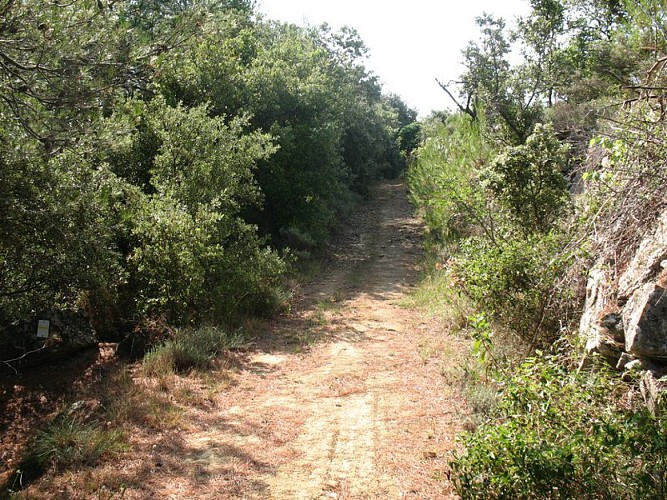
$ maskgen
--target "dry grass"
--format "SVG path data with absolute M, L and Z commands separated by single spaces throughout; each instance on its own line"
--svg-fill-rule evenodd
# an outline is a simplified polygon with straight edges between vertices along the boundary
M 456 446 L 455 437 L 461 430 L 469 412 L 461 393 L 461 386 L 443 376 L 443 372 L 458 370 L 460 361 L 468 350 L 467 341 L 442 335 L 441 331 L 447 327 L 445 323 L 432 319 L 418 326 L 419 338 L 414 351 L 401 353 L 401 362 L 414 368 L 402 372 L 393 389 L 398 394 L 410 395 L 408 402 L 393 410 L 396 414 L 396 420 L 390 423 L 392 438 L 379 444 L 378 456 L 383 458 L 383 466 L 392 471 L 395 476 L 401 478 L 401 489 L 404 498 L 435 499 L 456 498 L 450 483 L 448 461 Z
M 329 398 L 341 398 L 355 394 L 365 393 L 367 389 L 366 384 L 366 378 L 363 374 L 353 373 L 334 374 L 327 380 L 323 380 L 321 384 L 321 391 L 319 394 L 320 397 Z
M 399 307 L 417 253 L 411 253 L 410 238 L 400 245 L 395 235 L 411 233 L 408 209 L 397 202 L 405 190 L 397 185 L 385 191 L 383 204 L 396 212 L 394 225 L 383 225 L 366 213 L 360 223 L 370 246 L 385 242 L 382 262 L 360 258 L 378 253 L 372 248 L 350 247 L 352 255 L 325 280 L 310 287 L 293 313 L 275 320 L 251 325 L 256 334 L 253 344 L 220 356 L 206 371 L 145 370 L 138 364 L 111 370 L 96 390 L 105 421 L 113 428 L 123 429 L 131 448 L 116 459 L 94 467 L 48 475 L 32 484 L 22 495 L 26 498 L 233 498 L 264 499 L 301 481 L 312 482 L 333 498 L 402 498 L 437 499 L 454 498 L 448 478 L 447 461 L 467 410 L 458 389 L 444 373 L 452 373 L 467 348 L 465 342 L 444 334 L 454 327 L 410 307 Z

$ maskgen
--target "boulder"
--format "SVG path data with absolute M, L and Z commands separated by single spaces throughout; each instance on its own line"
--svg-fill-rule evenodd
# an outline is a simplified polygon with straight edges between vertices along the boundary
M 628 370 L 632 369 L 632 366 L 628 367 L 632 362 L 639 361 L 635 357 L 631 355 L 626 352 L 623 352 L 620 357 L 616 365 L 616 370 Z
M 653 283 L 647 283 L 634 291 L 623 311 L 623 318 L 625 337 L 625 350 L 638 358 L 656 358 L 667 359 L 667 294 L 665 289 Z
M 2 330 L 0 340 L 0 360 L 4 362 L 3 366 L 15 369 L 63 359 L 77 352 L 97 345 L 98 339 L 85 314 L 75 311 L 52 310 L 23 323 L 6 327 Z M 38 334 L 39 321 L 48 321 L 48 328 L 44 322 Z
M 667 210 L 657 218 L 650 231 L 646 232 L 633 255 L 627 263 L 616 262 L 614 255 L 608 253 L 601 255 L 589 275 L 585 305 L 580 322 L 580 333 L 586 341 L 586 351 L 599 353 L 623 369 L 628 362 L 635 358 L 655 361 L 667 358 L 667 268 Z M 630 358 L 615 354 L 615 345 L 620 345 L 622 351 L 629 354 Z

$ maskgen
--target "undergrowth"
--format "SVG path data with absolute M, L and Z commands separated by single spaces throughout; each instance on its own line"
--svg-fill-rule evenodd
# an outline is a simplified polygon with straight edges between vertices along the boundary
M 114 429 L 108 429 L 95 422 L 85 422 L 73 417 L 61 416 L 36 433 L 29 447 L 29 451 L 24 457 L 19 466 L 9 487 L 9 492 L 22 488 L 25 480 L 29 480 L 48 470 L 59 471 L 95 466 L 102 458 L 112 456 L 127 449 L 127 445 L 124 434 L 120 430 Z
M 461 498 L 546 499 L 594 499 L 667 498 L 667 415 L 651 416 L 633 384 L 623 382 L 602 364 L 589 363 L 586 369 L 576 368 L 580 341 L 572 337 L 583 305 L 587 272 L 595 258 L 607 257 L 606 264 L 623 268 L 665 205 L 664 176 L 664 122 L 645 121 L 650 114 L 640 109 L 617 117 L 624 122 L 620 131 L 592 142 L 592 147 L 604 151 L 605 160 L 591 168 L 583 179 L 589 190 L 573 204 L 562 174 L 570 170 L 567 152 L 550 126 L 539 126 L 521 146 L 494 143 L 491 131 L 481 122 L 470 125 L 460 115 L 429 131 L 410 176 L 413 199 L 428 228 L 435 261 L 414 301 L 437 316 L 446 316 L 447 331 L 466 335 L 471 340 L 471 353 L 461 363 L 459 380 L 472 413 L 461 438 L 462 449 L 450 462 L 453 482 Z
M 180 330 L 170 339 L 152 349 L 144 356 L 143 363 L 144 372 L 149 376 L 164 376 L 176 372 L 184 372 L 191 369 L 203 369 L 208 367 L 218 354 L 226 350 L 239 346 L 243 339 L 239 332 L 229 333 L 217 327 L 207 326 L 194 329 L 186 329 Z
M 489 418 L 472 432 L 465 433 L 461 439 L 464 449 L 450 462 L 457 491 L 462 498 L 506 498 L 597 499 L 664 498 L 667 493 L 667 418 L 653 418 L 646 408 L 622 402 L 628 399 L 620 397 L 629 390 L 602 368 L 588 372 L 567 368 L 560 358 L 540 354 L 526 359 L 515 373 L 502 379 L 502 396 Z

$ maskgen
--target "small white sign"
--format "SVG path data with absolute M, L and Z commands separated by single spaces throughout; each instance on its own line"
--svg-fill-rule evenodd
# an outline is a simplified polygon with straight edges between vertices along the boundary
M 50 325 L 50 321 L 48 320 L 39 320 L 38 323 L 37 334 L 37 338 L 48 338 L 49 336 Z

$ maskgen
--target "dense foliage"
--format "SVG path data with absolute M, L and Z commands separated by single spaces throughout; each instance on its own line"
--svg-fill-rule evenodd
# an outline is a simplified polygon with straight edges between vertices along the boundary
M 665 496 L 664 416 L 653 416 L 629 397 L 620 405 L 618 394 L 636 391 L 636 384 L 621 384 L 614 376 L 576 369 L 577 342 L 564 351 L 555 349 L 575 333 L 584 297 L 586 272 L 593 254 L 606 255 L 610 266 L 623 267 L 652 219 L 667 205 L 664 188 L 665 174 L 664 96 L 667 29 L 664 1 L 531 0 L 531 14 L 510 29 L 505 21 L 486 15 L 479 18 L 480 39 L 464 49 L 465 72 L 457 82 L 440 85 L 458 109 L 453 115 L 435 115 L 421 125 L 424 138 L 409 172 L 411 194 L 425 221 L 448 282 L 475 307 L 466 324 L 486 383 L 499 394 L 498 405 L 476 430 L 463 435 L 464 450 L 452 462 L 455 484 L 463 498 L 656 498 Z M 592 248 L 595 231 L 608 233 L 609 249 Z M 511 50 L 524 55 L 521 64 L 511 64 Z M 542 350 L 557 352 L 557 356 L 534 355 Z
M 556 358 L 541 356 L 527 359 L 508 380 L 494 415 L 474 432 L 464 437 L 466 451 L 458 456 L 452 463 L 456 483 L 462 498 L 564 498 L 603 498 L 636 499 L 663 498 L 667 493 L 667 421 L 663 418 L 655 419 L 644 406 L 626 407 L 609 402 L 612 396 L 622 395 L 622 389 L 604 370 L 587 373 L 567 370 Z
M 251 2 L 230 0 L 208 2 L 153 0 L 110 2 L 6 1 L 0 8 L 0 151 L 0 214 L 0 324 L 5 328 L 53 308 L 86 307 L 101 334 L 117 338 L 144 317 L 161 317 L 175 324 L 227 320 L 240 314 L 268 312 L 281 301 L 280 281 L 286 267 L 284 247 L 305 255 L 326 241 L 330 231 L 378 176 L 398 174 L 414 141 L 399 138 L 400 130 L 416 117 L 397 96 L 384 96 L 377 81 L 363 66 L 366 49 L 353 29 L 332 32 L 327 26 L 302 28 L 264 20 Z

